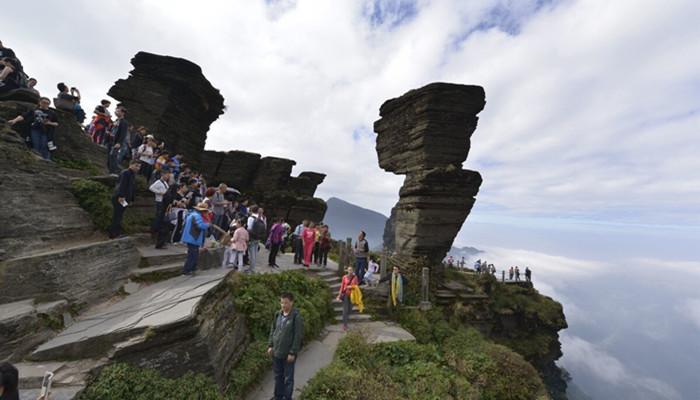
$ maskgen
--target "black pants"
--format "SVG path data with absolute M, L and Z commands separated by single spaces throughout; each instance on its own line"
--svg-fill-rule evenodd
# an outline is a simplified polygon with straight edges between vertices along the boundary
M 294 235 L 292 241 L 293 250 L 294 254 L 294 263 L 297 264 L 301 264 L 303 259 L 303 243 L 302 239 L 298 236 Z
M 121 235 L 122 231 L 122 222 L 124 213 L 126 208 L 121 205 L 117 200 L 117 197 L 113 197 L 112 200 L 113 210 L 112 223 L 109 229 L 109 238 L 115 238 Z
M 276 265 L 276 257 L 278 252 L 280 248 L 280 244 L 272 244 L 271 243 L 269 252 L 268 265 L 271 266 Z
M 319 264 L 325 266 L 327 266 L 327 263 L 329 251 L 331 249 L 327 248 L 320 248 L 319 251 Z
M 313 262 L 318 265 L 319 263 L 320 265 L 320 244 L 319 242 L 315 242 L 314 244 L 313 257 Z

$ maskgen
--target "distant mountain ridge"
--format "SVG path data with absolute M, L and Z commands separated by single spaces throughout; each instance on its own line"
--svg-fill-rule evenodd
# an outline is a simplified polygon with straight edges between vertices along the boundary
M 361 230 L 365 231 L 367 235 L 367 239 L 371 249 L 376 250 L 381 250 L 383 243 L 382 239 L 385 225 L 388 217 L 378 212 L 358 206 L 343 200 L 335 197 L 331 197 L 326 201 L 328 208 L 323 222 L 329 225 L 332 237 L 338 240 L 344 239 L 349 237 L 355 240 Z
M 331 197 L 326 201 L 328 208 L 323 222 L 329 225 L 332 237 L 337 240 L 344 239 L 349 237 L 355 240 L 360 230 L 364 230 L 367 235 L 367 239 L 371 249 L 379 252 L 383 246 L 383 238 L 384 228 L 388 217 L 378 212 L 365 208 L 359 206 L 335 197 Z M 464 257 L 467 259 L 482 252 L 481 250 L 471 247 L 453 247 L 448 254 L 458 259 Z

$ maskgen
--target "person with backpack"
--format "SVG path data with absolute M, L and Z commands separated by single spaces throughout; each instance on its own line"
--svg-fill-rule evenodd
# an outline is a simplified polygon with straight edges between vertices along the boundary
M 50 101 L 47 97 L 42 97 L 39 102 L 39 107 L 32 111 L 26 113 L 8 121 L 9 125 L 13 125 L 26 120 L 31 121 L 30 126 L 30 134 L 33 150 L 46 160 L 50 160 L 50 156 L 48 142 L 49 136 L 53 137 L 53 130 L 59 125 L 56 113 L 53 110 L 49 109 Z
M 248 272 L 254 273 L 257 259 L 257 254 L 259 250 L 259 245 L 261 241 L 265 241 L 267 237 L 267 227 L 263 221 L 259 216 L 258 211 L 259 207 L 253 204 L 250 208 L 251 215 L 248 217 L 247 224 L 247 228 L 250 235 L 250 239 L 248 247 L 248 251 L 249 267 Z
M 206 203 L 200 203 L 193 208 L 196 210 L 187 216 L 183 231 L 182 240 L 188 247 L 187 256 L 183 269 L 183 275 L 194 275 L 198 264 L 199 249 L 203 246 L 205 238 L 209 225 L 202 216 L 201 213 L 209 211 Z
M 276 257 L 282 244 L 283 244 L 285 231 L 282 218 L 280 217 L 276 217 L 273 225 L 270 231 L 267 241 L 266 246 L 269 247 L 269 251 L 268 266 L 274 268 L 280 268 L 276 263 Z
M 294 388 L 294 374 L 295 364 L 303 343 L 304 321 L 302 315 L 294 306 L 294 296 L 290 293 L 283 293 L 280 297 L 280 310 L 276 312 L 271 323 L 267 353 L 272 357 L 275 382 L 273 400 L 292 400 Z
M 309 222 L 308 226 L 305 227 L 302 232 L 302 237 L 304 256 L 303 265 L 308 268 L 310 268 L 315 243 L 316 235 L 315 225 L 313 222 Z
M 532 272 L 530 268 L 529 270 L 529 267 L 526 267 L 525 270 L 525 274 L 526 282 L 531 282 L 531 276 Z
M 362 285 L 364 282 L 364 276 L 368 266 L 369 246 L 367 241 L 365 232 L 362 230 L 358 236 L 358 240 L 354 243 L 355 267 L 355 274 L 359 280 L 359 285 Z

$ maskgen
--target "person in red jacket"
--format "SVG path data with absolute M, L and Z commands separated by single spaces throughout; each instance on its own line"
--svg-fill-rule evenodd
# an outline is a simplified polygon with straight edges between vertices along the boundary
M 342 316 L 343 330 L 347 331 L 348 327 L 348 318 L 350 313 L 352 309 L 352 305 L 350 297 L 353 289 L 355 287 L 358 285 L 358 277 L 354 274 L 353 266 L 347 266 L 347 274 L 342 278 L 341 285 L 338 295 L 336 299 L 343 302 L 343 312 Z
M 304 253 L 304 259 L 303 263 L 308 269 L 312 261 L 312 255 L 313 255 L 316 236 L 315 224 L 312 222 L 310 222 L 308 227 L 305 227 L 302 233 L 302 237 Z

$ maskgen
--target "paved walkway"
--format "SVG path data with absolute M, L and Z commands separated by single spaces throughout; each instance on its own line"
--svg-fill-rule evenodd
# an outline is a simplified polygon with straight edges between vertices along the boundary
M 316 374 L 319 370 L 331 363 L 339 342 L 346 334 L 342 329 L 342 325 L 338 324 L 325 327 L 326 332 L 322 337 L 307 344 L 299 355 L 295 368 L 295 398 L 299 396 L 303 388 Z M 370 343 L 392 342 L 402 340 L 416 340 L 413 336 L 398 325 L 393 324 L 382 321 L 356 323 L 350 327 L 351 331 L 355 330 L 363 333 Z M 271 369 L 262 379 L 260 385 L 247 396 L 247 400 L 270 400 L 274 393 L 274 376 Z

